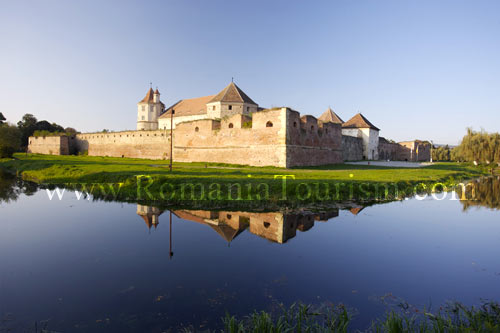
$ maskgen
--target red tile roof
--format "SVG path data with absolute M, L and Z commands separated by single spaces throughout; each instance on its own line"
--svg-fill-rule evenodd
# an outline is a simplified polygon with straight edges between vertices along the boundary
M 227 86 L 212 99 L 208 103 L 217 102 L 240 102 L 258 105 L 249 97 L 233 82 L 232 82 Z
M 330 122 L 339 124 L 343 124 L 345 122 L 329 107 L 318 119 L 324 122 Z
M 375 126 L 367 119 L 360 113 L 356 114 L 356 115 L 346 122 L 342 124 L 342 128 L 370 128 L 375 130 L 379 130 L 380 129 Z

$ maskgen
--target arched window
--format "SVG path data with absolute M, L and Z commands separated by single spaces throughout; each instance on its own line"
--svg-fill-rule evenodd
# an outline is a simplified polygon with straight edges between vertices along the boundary
M 266 229 L 270 227 L 271 224 L 268 222 L 264 222 L 263 224 Z
M 273 123 L 270 121 L 269 120 L 266 124 L 266 127 L 273 127 Z
M 233 128 L 234 127 L 233 123 L 229 123 L 228 128 Z
M 195 132 L 199 132 L 199 127 L 195 127 Z

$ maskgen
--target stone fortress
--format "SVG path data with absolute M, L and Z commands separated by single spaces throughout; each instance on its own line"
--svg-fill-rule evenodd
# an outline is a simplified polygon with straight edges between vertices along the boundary
M 137 105 L 137 131 L 82 133 L 72 137 L 29 137 L 28 153 L 65 155 L 86 153 L 90 156 L 102 156 L 159 159 L 170 159 L 171 141 L 173 136 L 172 150 L 173 160 L 179 162 L 207 162 L 262 166 L 292 167 L 325 165 L 360 160 L 379 160 L 428 161 L 430 157 L 430 145 L 418 140 L 396 143 L 378 136 L 380 130 L 360 113 L 345 122 L 329 107 L 319 118 L 309 115 L 301 115 L 289 107 L 262 108 L 242 91 L 235 83 L 231 83 L 216 95 L 181 100 L 167 108 L 160 98 L 160 91 L 150 88 L 146 95 Z

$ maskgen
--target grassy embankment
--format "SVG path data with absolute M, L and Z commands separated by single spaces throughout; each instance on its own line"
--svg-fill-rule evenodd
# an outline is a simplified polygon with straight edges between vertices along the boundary
M 392 311 L 376 321 L 365 332 L 385 332 L 390 333 L 413 332 L 432 333 L 455 332 L 500 332 L 500 305 L 495 302 L 485 302 L 479 307 L 467 307 L 457 301 L 440 308 L 439 312 L 433 313 L 423 310 L 411 313 L 407 311 Z M 318 309 L 313 309 L 308 305 L 293 305 L 289 308 L 284 308 L 275 316 L 266 312 L 255 312 L 245 318 L 241 319 L 228 315 L 223 319 L 224 325 L 224 332 L 232 333 L 255 332 L 350 332 L 349 326 L 352 320 L 352 315 L 342 306 L 329 306 Z
M 439 163 L 421 168 L 400 168 L 352 165 L 343 164 L 326 166 L 288 169 L 272 167 L 255 167 L 228 165 L 209 163 L 174 163 L 173 173 L 168 170 L 169 161 L 120 158 L 77 156 L 54 156 L 30 154 L 16 154 L 14 159 L 0 160 L 1 167 L 44 186 L 59 186 L 71 189 L 83 190 L 92 194 L 96 197 L 107 200 L 156 202 L 164 204 L 185 205 L 211 208 L 244 207 L 269 208 L 297 206 L 327 206 L 340 201 L 370 202 L 396 200 L 412 194 L 416 190 L 431 190 L 436 183 L 443 183 L 449 188 L 460 181 L 477 177 L 486 173 L 486 168 L 468 164 L 448 163 Z M 435 188 L 440 191 L 441 186 Z

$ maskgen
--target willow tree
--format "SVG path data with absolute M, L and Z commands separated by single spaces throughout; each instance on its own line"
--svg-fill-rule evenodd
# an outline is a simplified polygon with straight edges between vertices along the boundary
M 488 133 L 484 131 L 477 132 L 468 127 L 467 133 L 463 138 L 459 146 L 452 151 L 452 159 L 460 161 L 476 161 L 482 163 L 500 162 L 500 134 L 496 133 Z

